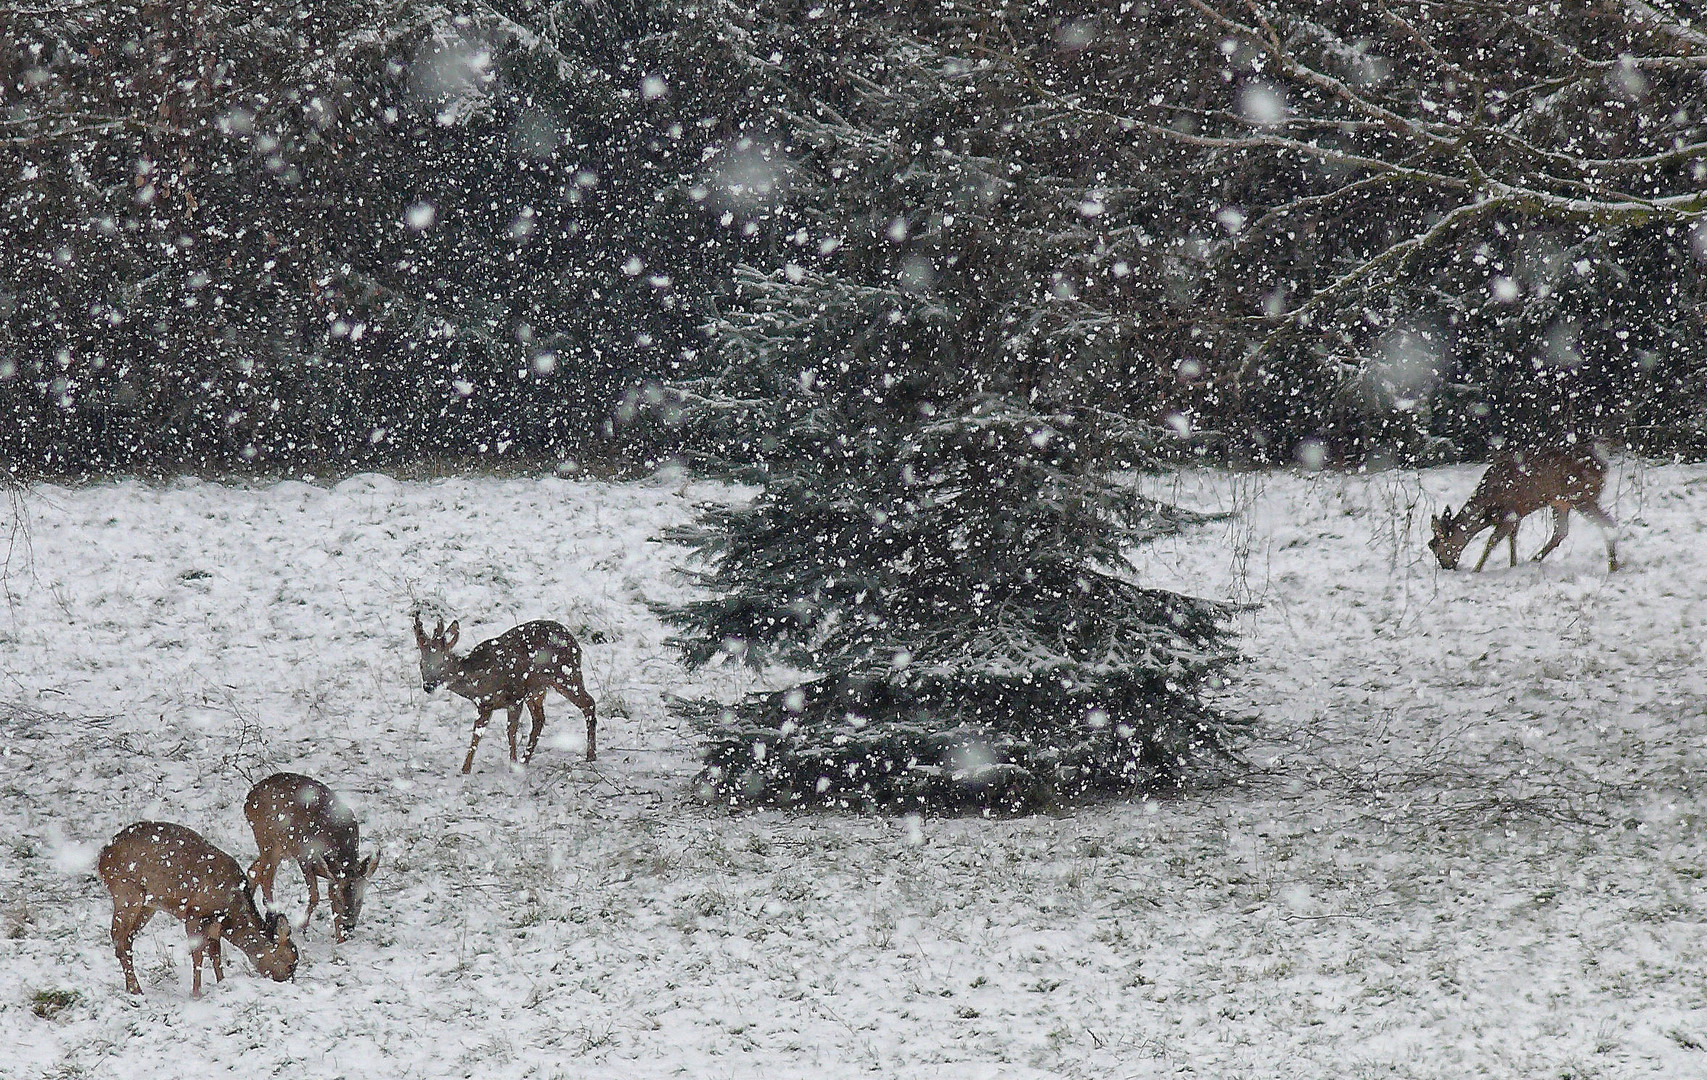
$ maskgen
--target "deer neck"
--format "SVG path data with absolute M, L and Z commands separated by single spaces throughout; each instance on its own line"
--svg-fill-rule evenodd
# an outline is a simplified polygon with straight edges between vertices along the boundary
M 334 877 L 341 878 L 353 876 L 360 862 L 359 847 L 359 836 L 354 829 L 332 829 L 331 842 L 324 858 L 327 868 L 333 872 Z
M 472 700 L 478 698 L 481 692 L 481 683 L 479 672 L 470 668 L 466 658 L 449 655 L 444 684 L 452 693 Z
M 1498 496 L 1474 494 L 1459 513 L 1463 526 L 1471 535 L 1497 522 L 1503 510 Z
M 253 897 L 244 896 L 234 908 L 231 922 L 222 928 L 222 936 L 252 958 L 274 947 L 276 943 L 268 939 L 262 929 L 261 915 L 254 905 Z

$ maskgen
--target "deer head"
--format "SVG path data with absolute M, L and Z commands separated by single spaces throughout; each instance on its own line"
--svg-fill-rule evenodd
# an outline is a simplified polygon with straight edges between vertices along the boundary
M 287 981 L 293 978 L 298 964 L 299 952 L 291 939 L 289 919 L 282 913 L 272 912 L 262 917 L 261 934 L 268 946 L 248 954 L 258 971 L 275 981 Z M 251 903 L 256 899 L 251 892 Z
M 1443 568 L 1449 570 L 1456 569 L 1459 560 L 1470 538 L 1469 532 L 1463 527 L 1465 523 L 1461 518 L 1455 518 L 1449 506 L 1443 508 L 1442 513 L 1431 518 L 1432 534 L 1429 546 Z
M 359 860 L 341 875 L 330 870 L 324 855 L 315 865 L 317 872 L 328 879 L 328 895 L 334 915 L 335 935 L 339 941 L 345 940 L 353 928 L 360 913 L 367 887 L 379 867 L 380 851 Z
M 428 636 L 417 612 L 413 621 L 415 636 L 420 655 L 420 672 L 424 691 L 430 693 L 446 682 L 455 669 L 455 659 L 451 652 L 459 636 L 459 622 L 453 621 L 447 628 L 442 619 L 438 619 L 433 633 Z

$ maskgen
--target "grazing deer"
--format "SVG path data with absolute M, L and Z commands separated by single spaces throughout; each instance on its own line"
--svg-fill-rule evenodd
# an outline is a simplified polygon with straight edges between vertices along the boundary
M 478 710 L 470 746 L 461 771 L 469 774 L 482 733 L 496 709 L 507 709 L 510 758 L 517 761 L 517 739 L 521 710 L 525 704 L 532 717 L 532 728 L 523 763 L 531 760 L 545 722 L 543 705 L 547 690 L 556 690 L 583 711 L 586 721 L 586 761 L 596 760 L 595 701 L 583 688 L 580 648 L 565 627 L 553 621 L 531 621 L 475 646 L 466 657 L 456 657 L 451 651 L 459 636 L 459 624 L 454 620 L 447 629 L 441 618 L 430 636 L 424 631 L 418 612 L 413 619 L 424 692 L 432 693 L 441 683 L 454 693 L 472 701 Z
M 289 923 L 281 914 L 261 915 L 240 864 L 193 830 L 171 823 L 142 822 L 127 827 L 99 852 L 96 872 L 109 891 L 113 900 L 112 942 L 130 994 L 143 993 L 133 968 L 132 941 L 157 910 L 184 921 L 190 940 L 194 965 L 192 995 L 200 997 L 203 954 L 210 955 L 216 982 L 223 979 L 220 942 L 225 937 L 248 955 L 258 970 L 278 982 L 293 978 L 298 962 L 298 951 L 290 939 Z
M 1605 460 L 1587 445 L 1579 446 L 1518 451 L 1497 458 L 1486 471 L 1472 495 L 1455 516 L 1449 507 L 1432 519 L 1433 535 L 1429 545 L 1444 569 L 1455 569 L 1466 546 L 1475 535 L 1491 526 L 1495 530 L 1474 569 L 1479 572 L 1501 539 L 1509 542 L 1511 566 L 1517 565 L 1516 534 L 1521 519 L 1546 505 L 1553 509 L 1554 535 L 1533 558 L 1540 562 L 1567 537 L 1569 511 L 1576 509 L 1600 526 L 1606 541 L 1610 571 L 1617 571 L 1616 522 L 1597 502 L 1606 474 Z
M 364 858 L 359 854 L 359 827 L 354 815 L 329 787 L 307 776 L 281 772 L 256 783 L 246 798 L 244 809 L 260 854 L 249 870 L 249 881 L 260 888 L 267 905 L 272 904 L 274 880 L 280 863 L 287 857 L 297 862 L 307 884 L 309 900 L 302 927 L 306 930 L 319 900 L 316 878 L 328 878 L 327 891 L 333 913 L 336 941 L 346 940 L 360 913 L 365 891 L 379 864 L 379 852 Z

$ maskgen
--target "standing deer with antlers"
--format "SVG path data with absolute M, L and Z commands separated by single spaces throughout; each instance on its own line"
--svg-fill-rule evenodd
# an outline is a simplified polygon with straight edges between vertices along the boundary
M 1515 451 L 1492 462 L 1469 499 L 1456 515 L 1448 508 L 1432 519 L 1433 535 L 1429 545 L 1444 569 L 1455 570 L 1465 547 L 1476 534 L 1490 527 L 1495 529 L 1474 569 L 1479 572 L 1501 539 L 1509 543 L 1511 566 L 1517 565 L 1516 535 L 1521 519 L 1545 506 L 1553 508 L 1554 535 L 1533 558 L 1539 563 L 1567 537 L 1569 512 L 1575 509 L 1598 524 L 1606 540 L 1609 571 L 1618 570 L 1616 550 L 1617 522 L 1597 503 L 1606 476 L 1606 460 L 1587 445 Z
M 462 773 L 469 773 L 480 738 L 494 711 L 507 709 L 510 758 L 515 763 L 521 710 L 525 706 L 532 716 L 532 728 L 522 764 L 531 760 L 545 722 L 543 704 L 547 690 L 555 690 L 583 711 L 586 721 L 586 761 L 596 761 L 596 723 L 594 699 L 586 691 L 582 681 L 580 648 L 568 630 L 556 622 L 543 620 L 526 623 L 475 646 L 464 658 L 451 652 L 459 637 L 459 622 L 453 621 L 447 628 L 441 618 L 430 636 L 426 633 L 417 612 L 413 619 L 424 692 L 432 693 L 440 685 L 475 703 L 478 713 Z

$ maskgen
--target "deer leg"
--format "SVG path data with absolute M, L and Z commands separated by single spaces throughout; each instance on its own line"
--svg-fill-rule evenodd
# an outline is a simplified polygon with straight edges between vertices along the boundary
M 1517 531 L 1517 526 L 1514 522 L 1507 532 L 1507 537 L 1509 548 L 1509 566 L 1515 568 L 1517 561 L 1516 535 Z
M 277 869 L 283 853 L 272 850 L 263 850 L 249 869 L 250 888 L 260 887 L 265 904 L 270 908 L 273 900 L 273 890 Z
M 586 722 L 586 761 L 596 761 L 596 717 L 594 700 L 585 689 L 580 672 L 576 669 L 568 672 L 568 677 L 556 688 L 573 704 L 583 711 Z
M 1616 572 L 1618 568 L 1616 552 L 1616 543 L 1618 527 L 1615 519 L 1596 503 L 1587 501 L 1576 508 L 1595 523 L 1601 530 L 1607 544 L 1609 571 Z
M 526 703 L 532 720 L 532 724 L 525 756 L 523 762 L 528 763 L 534 754 L 545 723 L 545 716 L 543 707 L 544 695 L 542 694 L 530 699 Z
M 481 707 L 480 711 L 474 726 L 471 743 L 461 771 L 464 775 L 470 772 L 474 758 L 475 752 L 484 729 L 490 720 L 493 710 L 488 707 Z
M 320 899 L 316 880 L 317 876 L 315 868 L 308 862 L 299 860 L 309 895 L 309 900 L 303 923 L 303 932 L 306 933 L 314 911 Z
M 138 899 L 135 903 L 115 904 L 111 933 L 115 953 L 125 978 L 126 988 L 129 993 L 141 995 L 142 990 L 134 970 L 132 951 L 134 939 L 155 912 Z
M 207 949 L 212 965 L 216 982 L 223 981 L 221 946 L 222 924 L 216 921 L 212 924 L 211 929 L 207 936 Z
M 520 719 L 523 707 L 520 702 L 507 708 L 508 726 L 508 741 L 511 761 L 515 763 L 518 758 L 517 738 L 520 724 Z
M 1495 528 L 1478 562 L 1474 568 L 1474 572 L 1481 572 L 1491 552 L 1506 535 L 1507 523 L 1502 521 Z
M 1550 539 L 1537 554 L 1533 557 L 1533 561 L 1540 562 L 1560 544 L 1568 536 L 1569 520 L 1568 522 L 1569 507 L 1557 507 L 1553 507 L 1554 524 L 1554 531 Z
M 208 921 L 192 919 L 186 922 L 186 929 L 191 946 L 191 955 L 193 972 L 192 985 L 192 997 L 201 997 L 201 970 L 206 950 Z

